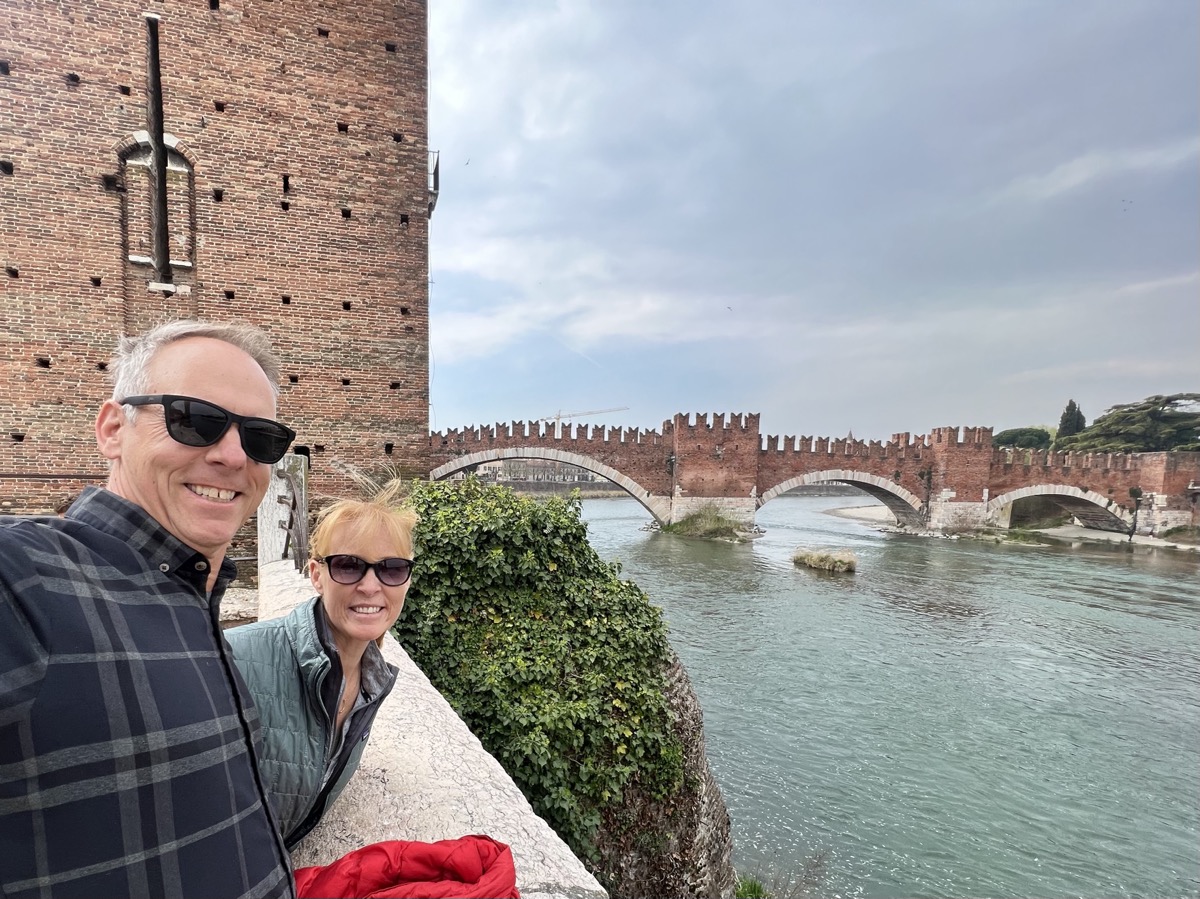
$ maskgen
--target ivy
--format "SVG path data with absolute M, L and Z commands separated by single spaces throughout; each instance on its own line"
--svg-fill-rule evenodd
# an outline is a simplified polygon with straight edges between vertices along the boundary
M 661 613 L 634 583 L 621 579 L 619 565 L 602 561 L 589 544 L 578 496 L 534 500 L 471 478 L 464 481 L 413 483 L 409 499 L 421 518 L 415 536 L 417 559 L 407 605 L 395 631 L 406 650 L 522 790 L 534 808 L 581 858 L 597 865 L 596 834 L 604 813 L 616 810 L 631 787 L 657 801 L 671 796 L 682 784 L 682 748 L 672 729 L 664 671 L 669 649 Z

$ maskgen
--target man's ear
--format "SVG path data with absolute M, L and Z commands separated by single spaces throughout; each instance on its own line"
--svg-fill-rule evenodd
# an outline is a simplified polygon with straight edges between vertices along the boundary
M 96 418 L 95 431 L 97 446 L 104 457 L 111 461 L 119 459 L 121 454 L 120 446 L 122 430 L 130 425 L 125 416 L 123 407 L 110 398 L 102 404 Z

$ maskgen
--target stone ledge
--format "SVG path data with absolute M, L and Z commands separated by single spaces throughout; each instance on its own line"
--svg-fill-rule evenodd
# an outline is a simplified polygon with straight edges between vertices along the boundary
M 497 761 L 484 748 L 390 633 L 385 639 L 384 657 L 400 669 L 395 687 L 379 710 L 359 770 L 320 824 L 291 855 L 296 866 L 324 864 L 366 844 L 391 839 L 433 841 L 483 833 L 511 846 L 516 866 L 518 887 L 524 899 L 606 899 L 607 893 L 549 825 L 534 813 L 528 801 Z M 265 619 L 283 615 L 312 595 L 311 583 L 288 561 L 259 562 L 259 617 Z

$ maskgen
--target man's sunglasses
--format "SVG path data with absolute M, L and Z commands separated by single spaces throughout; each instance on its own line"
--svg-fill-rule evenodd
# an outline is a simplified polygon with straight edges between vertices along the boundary
M 191 397 L 175 395 L 138 395 L 118 400 L 121 404 L 134 406 L 163 405 L 167 432 L 177 442 L 194 447 L 208 447 L 220 441 L 233 423 L 238 425 L 241 445 L 247 457 L 259 463 L 274 464 L 281 459 L 296 436 L 295 432 L 281 423 L 269 419 L 243 416 L 224 409 L 211 403 Z
M 332 580 L 342 585 L 355 585 L 365 576 L 368 569 L 373 570 L 378 581 L 385 586 L 394 587 L 401 586 L 409 580 L 413 565 L 413 560 L 397 557 L 385 558 L 373 563 L 351 554 L 332 554 L 317 560 L 326 565 Z

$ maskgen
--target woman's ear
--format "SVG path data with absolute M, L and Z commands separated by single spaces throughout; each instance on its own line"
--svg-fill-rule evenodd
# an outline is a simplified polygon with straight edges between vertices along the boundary
M 308 571 L 311 582 L 318 595 L 322 595 L 323 591 L 321 564 L 317 559 L 310 559 L 308 565 Z

